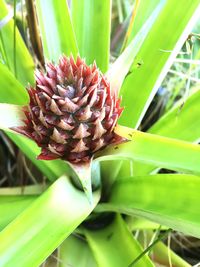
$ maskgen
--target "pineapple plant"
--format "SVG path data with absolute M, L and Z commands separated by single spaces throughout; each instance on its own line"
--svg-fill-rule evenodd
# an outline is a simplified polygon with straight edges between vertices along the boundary
M 14 12 L 8 12 L 6 2 L 0 0 L 0 124 L 6 134 L 47 178 L 46 187 L 25 185 L 23 191 L 18 188 L 0 188 L 0 209 L 1 213 L 0 226 L 0 265 L 6 267 L 17 266 L 21 267 L 53 266 L 101 267 L 154 266 L 192 266 L 168 248 L 160 241 L 174 230 L 199 238 L 199 197 L 200 149 L 197 143 L 200 135 L 198 124 L 199 118 L 198 110 L 200 98 L 198 87 L 191 86 L 189 97 L 183 106 L 182 100 L 149 127 L 146 132 L 142 132 L 142 121 L 147 110 L 163 79 L 198 19 L 200 6 L 199 1 L 146 1 L 113 1 L 113 15 L 117 6 L 122 28 L 117 25 L 111 29 L 111 1 L 90 0 L 52 1 L 42 0 L 26 1 L 29 33 L 24 43 L 16 25 L 18 6 L 14 0 Z M 145 248 L 145 239 L 140 232 L 145 231 L 149 246 Z M 114 37 L 110 43 L 111 30 Z M 165 173 L 158 170 L 165 167 Z M 53 256 L 44 263 L 49 255 Z M 173 27 L 179 20 L 180 24 Z

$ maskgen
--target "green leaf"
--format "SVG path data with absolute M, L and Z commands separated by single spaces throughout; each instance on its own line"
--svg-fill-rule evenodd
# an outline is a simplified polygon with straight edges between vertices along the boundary
M 154 165 L 160 167 L 166 168 L 172 170 L 184 171 L 189 173 L 200 174 L 200 146 L 195 144 L 191 144 L 187 142 L 176 140 L 142 132 L 121 126 L 117 126 L 115 132 L 118 134 L 132 140 L 120 145 L 113 146 L 109 148 L 104 150 L 97 155 L 97 160 L 103 161 L 101 160 L 126 159 L 130 159 L 141 162 Z
M 143 43 L 152 27 L 152 26 L 157 18 L 163 6 L 162 1 L 161 4 L 157 6 L 157 8 L 153 11 L 151 15 L 147 20 L 141 29 L 134 38 L 129 45 L 124 51 L 117 59 L 114 63 L 110 68 L 106 74 L 111 84 L 112 91 L 116 91 L 117 95 L 120 89 L 123 82 L 135 58 Z
M 0 231 L 3 229 L 13 220 L 23 211 L 37 198 L 37 196 L 31 195 L 27 196 L 27 195 L 22 196 L 8 195 L 10 196 L 2 195 L 4 196 L 0 195 L 0 215 L 1 213 L 0 220 Z
M 123 125 L 133 127 L 138 127 L 151 101 L 173 61 L 192 29 L 194 25 L 199 18 L 200 7 L 199 0 L 195 0 L 191 2 L 186 0 L 180 1 L 168 0 L 165 5 L 153 26 L 149 34 L 137 55 L 137 60 L 133 66 L 133 71 L 126 78 L 121 90 L 122 100 L 122 105 L 126 107 L 119 121 Z M 139 68 L 137 63 L 140 63 Z
M 63 53 L 68 56 L 71 54 L 76 58 L 78 51 L 74 32 L 69 13 L 68 5 L 66 0 L 58 0 L 60 1 L 52 0 L 36 0 L 36 5 L 41 33 L 44 52 L 45 58 L 52 61 L 57 62 L 59 58 Z
M 126 21 L 127 22 L 130 24 L 124 29 L 126 31 L 125 35 L 123 41 L 122 39 L 121 51 L 123 51 L 127 45 L 128 39 L 130 39 L 130 35 L 132 32 L 133 25 L 135 25 L 135 22 L 136 18 L 138 15 L 140 8 L 139 8 L 141 4 L 140 0 L 136 0 L 133 5 L 132 7 L 129 2 L 129 6 L 130 5 L 128 10 L 132 10 L 131 13 L 129 12 L 125 15 L 127 16 L 125 20 L 124 21 L 124 25 Z M 152 12 L 149 12 L 147 17 L 149 17 L 153 11 L 156 7 L 155 5 L 153 10 L 152 8 L 151 11 Z M 149 6 L 146 6 L 147 11 L 149 8 Z M 142 24 L 144 23 L 147 18 L 145 18 Z M 121 21 L 120 23 L 123 23 L 123 17 Z M 118 4 L 121 10 L 121 4 L 120 5 Z M 120 3 L 122 2 L 118 1 L 118 3 Z M 118 12 L 120 13 L 120 9 Z M 125 6 L 124 7 L 126 10 Z M 120 19 L 119 20 L 120 22 Z M 139 28 L 138 29 L 139 31 Z
M 0 50 L 2 55 L 3 53 L 3 56 L 5 63 L 12 73 L 14 73 L 17 79 L 25 86 L 29 83 L 33 84 L 33 79 L 34 63 L 32 58 L 18 30 L 16 28 L 15 31 L 15 36 L 14 33 L 14 24 L 13 20 L 10 20 L 9 22 L 0 29 Z M 1 20 L 8 15 L 8 11 L 5 2 L 2 0 L 0 0 L 0 20 Z M 23 98 L 23 93 L 22 96 Z
M 72 8 L 72 18 L 81 57 L 85 57 L 87 64 L 91 64 L 95 60 L 98 66 L 101 70 L 103 72 L 107 71 L 109 63 L 110 47 L 111 7 L 111 0 L 94 0 L 73 0 L 71 10 Z
M 42 172 L 50 181 L 54 181 L 55 180 L 59 177 L 64 174 L 69 173 L 69 168 L 68 163 L 62 160 L 53 160 L 49 161 L 41 160 L 37 160 L 36 158 L 40 153 L 40 148 L 31 140 L 23 136 L 17 135 L 19 134 L 10 133 L 6 132 L 9 137 L 21 150 Z
M 94 257 L 86 241 L 78 237 L 71 235 L 63 242 L 59 248 L 59 261 L 60 259 L 59 267 L 73 266 L 82 267 L 97 267 Z
M 148 132 L 172 138 L 176 138 L 182 140 L 193 142 L 198 141 L 200 137 L 200 126 L 199 128 L 200 122 L 199 110 L 200 96 L 200 91 L 199 89 L 190 96 L 183 105 L 183 100 L 180 100 L 176 106 L 157 121 L 148 131 Z
M 120 215 L 117 215 L 114 221 L 105 228 L 93 231 L 86 230 L 85 232 L 89 245 L 93 252 L 95 258 L 99 266 L 108 267 L 117 267 L 128 266 L 136 257 L 142 253 L 142 248 L 133 236 L 122 219 Z M 155 266 L 151 262 L 146 254 L 134 267 L 150 267 Z
M 0 104 L 0 129 L 8 130 L 9 132 L 9 128 L 13 127 L 22 126 L 24 125 L 23 120 L 24 118 L 25 120 L 25 116 L 21 106 L 14 105 L 8 104 Z
M 17 81 L 13 75 L 9 70 L 7 67 L 0 63 L 0 74 L 1 72 L 0 79 L 0 102 L 3 103 L 17 104 L 21 105 L 23 104 L 27 104 L 29 100 L 28 94 L 25 88 Z
M 117 182 L 113 187 L 110 203 L 100 205 L 96 211 L 102 212 L 105 211 L 114 211 L 124 213 L 130 215 L 135 215 L 143 217 L 182 232 L 200 238 L 200 231 L 199 210 L 200 200 L 199 196 L 200 180 L 200 176 L 173 174 L 159 174 L 157 175 L 151 175 L 125 178 Z
M 158 5 L 162 3 L 163 5 L 166 4 L 166 0 L 143 0 L 141 1 L 139 0 L 139 5 L 138 5 L 136 14 L 134 20 L 132 24 L 130 22 L 129 28 L 127 32 L 127 41 L 126 45 L 128 45 L 134 37 L 151 14 Z
M 200 90 L 198 90 L 193 94 L 191 95 L 183 105 L 182 100 L 171 110 L 158 120 L 147 132 L 157 134 L 159 135 L 186 141 L 193 142 L 198 142 L 200 137 L 200 126 L 199 128 L 200 122 L 199 110 L 200 96 Z M 153 171 L 157 168 L 152 165 L 142 165 L 142 167 L 140 163 L 134 163 L 134 170 L 136 175 L 144 175 Z
M 127 31 L 126 38 L 124 39 L 127 39 L 126 46 L 131 42 L 138 32 L 142 27 L 145 22 L 156 8 L 161 4 L 164 5 L 166 2 L 166 0 L 139 0 L 138 6 L 136 8 L 136 13 L 134 19 L 132 23 L 131 22 Z M 134 8 L 135 10 L 135 7 Z
M 0 261 L 2 266 L 7 267 L 13 266 L 20 267 L 28 267 L 26 266 L 38 267 L 65 239 L 91 212 L 99 199 L 99 194 L 95 193 L 95 200 L 93 205 L 90 205 L 83 192 L 73 187 L 66 177 L 61 177 L 40 197 L 4 229 L 0 234 Z

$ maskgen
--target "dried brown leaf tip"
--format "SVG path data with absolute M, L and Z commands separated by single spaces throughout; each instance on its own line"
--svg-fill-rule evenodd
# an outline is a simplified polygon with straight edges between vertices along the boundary
M 62 56 L 56 66 L 49 62 L 46 67 L 46 73 L 36 71 L 35 75 L 36 79 L 36 83 L 35 88 L 28 88 L 30 99 L 30 105 L 24 109 L 26 118 L 24 127 L 15 128 L 15 130 L 35 141 L 42 149 L 41 154 L 37 157 L 40 159 L 49 160 L 59 158 L 69 161 L 72 163 L 85 162 L 89 161 L 95 152 L 106 147 L 107 145 L 121 142 L 123 139 L 114 133 L 114 128 L 123 109 L 120 106 L 120 100 L 115 95 L 111 94 L 110 85 L 103 74 L 99 71 L 95 64 L 87 66 L 84 61 L 79 57 L 75 60 L 71 57 Z

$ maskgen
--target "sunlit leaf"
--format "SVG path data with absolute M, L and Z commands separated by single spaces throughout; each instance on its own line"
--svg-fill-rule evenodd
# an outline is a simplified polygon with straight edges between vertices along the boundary
M 27 104 L 29 100 L 29 98 L 25 88 L 20 84 L 18 80 L 16 80 L 12 73 L 11 73 L 7 67 L 0 63 L 0 103 L 21 104 Z
M 146 21 L 139 32 L 137 34 L 126 49 L 124 51 L 117 59 L 114 63 L 110 68 L 106 74 L 111 84 L 111 89 L 117 93 L 118 93 L 125 78 L 133 62 L 143 43 L 148 34 L 149 33 L 163 6 L 162 2 L 152 13 L 151 15 Z
M 200 96 L 200 91 L 199 89 L 187 99 L 185 103 L 183 103 L 183 100 L 180 100 L 176 106 L 157 121 L 147 132 L 157 134 L 159 135 L 178 139 L 193 142 L 197 141 L 200 137 L 200 126 L 199 128 L 200 122 L 199 110 Z
M 137 59 L 132 68 L 132 72 L 127 76 L 120 92 L 122 96 L 122 104 L 126 107 L 120 119 L 120 123 L 123 125 L 136 128 L 138 127 L 144 115 L 156 92 L 173 61 L 195 24 L 199 18 L 200 7 L 199 0 L 195 0 L 191 2 L 186 0 L 180 1 L 168 0 L 158 17 L 137 55 Z
M 77 55 L 78 51 L 74 32 L 69 13 L 67 1 L 63 0 L 55 1 L 57 0 L 36 0 L 36 5 L 38 14 L 39 22 L 41 33 L 44 52 L 45 58 L 49 60 L 54 60 L 52 61 L 57 62 L 59 58 L 63 53 L 68 56 L 71 54 L 75 57 Z
M 33 79 L 34 63 L 32 58 L 18 30 L 19 29 L 15 29 L 15 36 L 14 33 L 14 24 L 13 20 L 10 20 L 9 22 L 0 29 L 0 47 L 2 48 L 4 56 L 4 62 L 10 70 L 25 87 L 28 83 L 32 84 L 33 83 Z M 0 0 L 0 20 L 7 16 L 8 12 L 6 5 L 4 1 L 5 0 Z
M 98 0 L 72 0 L 71 3 L 72 15 L 72 19 L 76 35 L 79 48 L 80 55 L 85 58 L 87 63 L 90 64 L 95 60 L 98 66 L 102 72 L 107 71 L 109 62 L 110 48 L 110 43 L 111 9 L 111 0 L 104 0 L 106 1 Z
M 0 231 L 2 230 L 13 220 L 23 211 L 38 197 L 34 195 L 28 195 L 30 196 L 24 195 L 26 196 L 4 195 L 0 195 L 0 215 L 1 213 L 0 220 Z
M 159 174 L 157 175 L 152 175 L 124 178 L 116 183 L 113 188 L 110 203 L 99 206 L 97 211 L 114 211 L 131 215 L 137 215 L 167 226 L 181 232 L 200 238 L 199 206 L 200 204 L 199 194 L 200 182 L 200 176 L 177 174 Z
M 97 155 L 97 160 L 104 160 L 123 159 L 128 159 L 154 165 L 160 167 L 166 168 L 172 170 L 183 171 L 196 174 L 200 174 L 200 146 L 186 142 L 168 138 L 146 133 L 131 129 L 126 127 L 118 126 L 115 131 L 120 135 L 125 137 L 130 140 L 133 140 L 122 144 L 105 149 L 105 150 Z
M 156 134 L 167 137 L 174 138 L 191 142 L 198 142 L 200 138 L 200 126 L 199 128 L 200 122 L 199 110 L 200 96 L 200 89 L 190 96 L 184 104 L 181 99 L 174 108 L 168 112 L 155 123 L 148 131 L 150 133 Z M 142 167 L 140 163 L 134 163 L 134 170 L 136 175 L 144 175 L 153 171 L 157 168 L 152 165 L 143 165 Z
M 138 1 L 137 2 L 136 10 L 133 21 L 133 24 L 131 20 L 129 26 L 125 39 L 126 40 L 127 38 L 127 42 L 123 45 L 127 46 L 133 39 L 141 28 L 145 22 L 149 17 L 157 6 L 161 4 L 164 6 L 166 4 L 166 0 L 140 0 Z M 134 8 L 133 12 L 134 14 L 135 6 Z
M 2 265 L 6 267 L 10 266 L 23 267 L 31 266 L 34 267 L 38 267 L 64 240 L 91 212 L 97 203 L 100 195 L 97 192 L 94 197 L 95 199 L 93 205 L 89 204 L 85 194 L 73 186 L 65 176 L 57 180 L 52 186 L 37 199 L 22 213 L 3 230 L 0 234 L 0 261 Z

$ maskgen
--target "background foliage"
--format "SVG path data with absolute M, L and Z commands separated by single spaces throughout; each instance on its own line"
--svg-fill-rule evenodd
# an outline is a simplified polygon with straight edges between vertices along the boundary
M 200 64 L 199 17 L 200 5 L 199 0 L 188 1 L 160 0 L 75 0 L 67 1 L 63 0 L 7 1 L 0 0 L 0 103 L 0 127 L 5 131 L 0 133 L 0 262 L 2 266 L 56 266 L 99 267 L 145 266 L 198 266 L 199 259 L 199 204 L 200 147 L 199 106 L 200 102 L 199 83 Z M 93 194 L 93 205 L 89 203 L 84 193 L 77 189 L 68 177 L 75 176 L 69 165 L 62 160 L 46 161 L 38 161 L 39 148 L 30 140 L 9 131 L 8 127 L 21 123 L 21 105 L 26 105 L 29 100 L 25 87 L 29 84 L 34 84 L 34 67 L 42 69 L 49 60 L 56 62 L 62 53 L 76 57 L 78 53 L 90 64 L 95 60 L 100 70 L 107 75 L 113 87 L 122 97 L 122 104 L 125 108 L 116 132 L 130 140 L 125 144 L 108 148 L 99 153 L 93 163 L 91 175 L 93 186 L 98 189 Z

